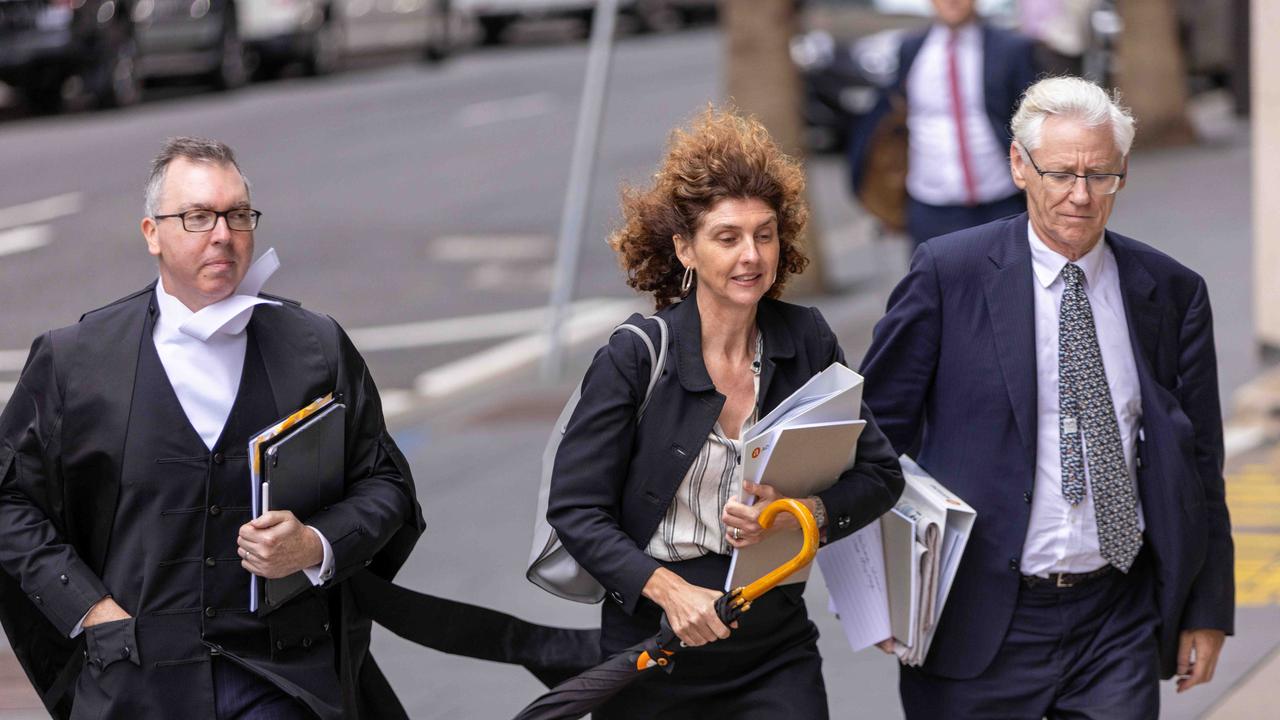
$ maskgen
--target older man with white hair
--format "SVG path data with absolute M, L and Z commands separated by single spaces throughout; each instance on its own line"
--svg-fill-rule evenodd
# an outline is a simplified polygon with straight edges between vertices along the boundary
M 894 291 L 863 363 L 868 404 L 890 441 L 972 505 L 978 517 L 924 667 L 902 669 L 899 688 L 908 718 L 1155 718 L 1159 708 L 1158 678 L 1178 675 L 1179 692 L 1210 680 L 1234 613 L 1233 548 L 1224 496 L 1222 429 L 1209 297 L 1203 278 L 1160 251 L 1107 229 L 1110 213 L 1126 179 L 1135 121 L 1100 87 L 1076 77 L 1045 78 L 1028 89 L 1013 120 L 1010 165 L 1014 183 L 1026 191 L 1029 212 L 930 240 L 917 249 L 907 275 Z

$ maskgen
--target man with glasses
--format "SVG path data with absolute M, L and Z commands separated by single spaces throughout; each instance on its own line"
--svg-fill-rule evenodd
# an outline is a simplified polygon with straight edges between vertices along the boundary
M 1028 212 L 930 240 L 917 248 L 908 274 L 895 289 L 863 363 L 868 404 L 890 441 L 974 507 L 978 516 L 924 667 L 901 669 L 900 690 L 907 718 L 1157 718 L 1159 678 L 1177 675 L 1179 692 L 1211 680 L 1223 641 L 1233 626 L 1233 548 L 1224 496 L 1222 429 L 1211 312 L 1203 278 L 1154 248 L 1106 229 L 1107 221 L 1126 180 L 1134 119 L 1099 87 L 1077 77 L 1040 80 L 1027 91 L 1013 120 L 1009 158 L 1013 182 L 1026 191 Z
M 262 214 L 251 206 L 249 186 L 229 147 L 213 140 L 169 139 L 151 168 L 141 229 L 149 251 L 157 260 L 160 279 L 143 290 L 83 316 L 79 323 L 38 337 L 0 424 L 0 615 L 17 655 L 52 713 L 58 717 L 272 719 L 355 717 L 388 698 L 357 693 L 356 682 L 388 689 L 368 655 L 369 628 L 343 590 L 345 579 L 367 567 L 385 578 L 395 575 L 423 528 L 407 464 L 386 431 L 376 389 L 360 356 L 335 321 L 259 291 L 279 263 L 271 250 L 253 264 L 254 234 Z M 249 437 L 328 392 L 345 402 L 345 497 L 302 521 L 286 510 L 250 517 Z M 315 587 L 267 615 L 249 612 L 250 574 L 277 579 L 303 571 Z

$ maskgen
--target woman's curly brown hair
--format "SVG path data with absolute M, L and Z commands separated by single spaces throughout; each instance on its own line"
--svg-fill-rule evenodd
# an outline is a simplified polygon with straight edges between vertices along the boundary
M 804 197 L 805 177 L 800 162 L 782 152 L 760 122 L 733 109 L 710 106 L 687 126 L 671 132 L 664 160 L 650 188 L 623 187 L 621 192 L 622 224 L 609 239 L 632 288 L 653 294 L 658 310 L 668 306 L 679 297 L 684 268 L 676 256 L 673 235 L 692 239 L 707 212 L 723 199 L 761 199 L 778 214 L 779 263 L 775 282 L 766 295 L 779 297 L 790 274 L 801 273 L 809 262 L 800 243 L 810 214 Z

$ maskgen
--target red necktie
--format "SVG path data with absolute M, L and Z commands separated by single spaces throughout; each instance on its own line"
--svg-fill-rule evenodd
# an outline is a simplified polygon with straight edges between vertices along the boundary
M 958 142 L 959 159 L 963 173 L 968 206 L 977 204 L 976 184 L 968 151 L 965 127 L 965 113 L 956 53 L 957 35 L 956 30 L 949 30 L 947 47 L 948 77 L 949 81 L 952 113 Z

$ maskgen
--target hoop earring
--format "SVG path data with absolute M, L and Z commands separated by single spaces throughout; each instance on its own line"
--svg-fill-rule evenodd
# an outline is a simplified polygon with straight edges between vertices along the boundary
M 687 267 L 682 279 L 681 290 L 681 295 L 684 296 L 688 294 L 693 284 L 695 273 L 695 269 L 692 267 Z

